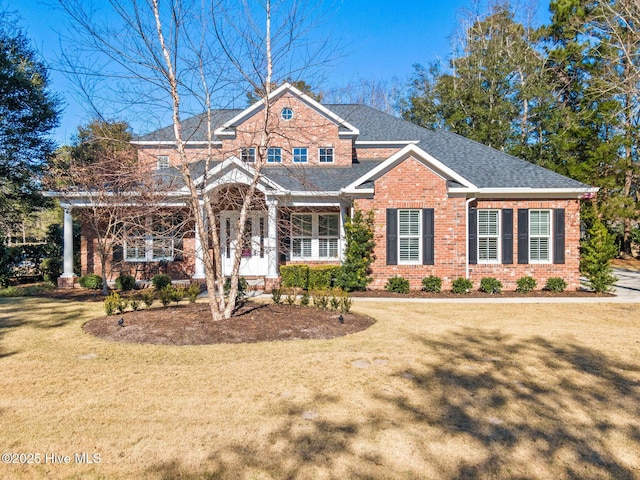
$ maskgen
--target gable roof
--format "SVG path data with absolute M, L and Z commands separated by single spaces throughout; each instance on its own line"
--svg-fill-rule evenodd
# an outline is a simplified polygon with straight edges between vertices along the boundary
M 422 158 L 429 159 L 451 174 L 448 179 L 467 187 L 472 186 L 479 190 L 522 189 L 546 189 L 588 191 L 597 191 L 587 185 L 443 129 L 429 130 L 371 107 L 357 104 L 332 104 L 322 105 L 289 84 L 285 84 L 271 93 L 272 100 L 290 92 L 310 107 L 340 125 L 340 133 L 355 138 L 355 148 L 379 145 L 395 145 L 401 148 L 406 145 L 415 144 L 423 153 Z M 378 166 L 381 162 L 364 161 L 348 167 L 294 167 L 302 173 L 288 178 L 285 167 L 270 167 L 265 172 L 279 184 L 295 190 L 311 184 L 328 191 L 336 191 L 348 186 L 352 189 L 360 187 L 356 181 L 362 177 L 362 181 L 370 181 L 366 174 Z M 221 142 L 221 137 L 229 134 L 237 125 L 261 109 L 263 105 L 261 101 L 246 109 L 215 110 L 212 119 L 215 135 L 214 141 Z M 202 114 L 183 120 L 182 129 L 184 141 L 195 146 L 206 142 L 206 116 Z M 169 126 L 140 137 L 133 142 L 142 145 L 173 144 L 173 127 Z

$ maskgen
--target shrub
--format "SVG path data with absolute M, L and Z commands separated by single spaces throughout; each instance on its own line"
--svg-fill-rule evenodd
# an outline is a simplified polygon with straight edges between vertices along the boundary
M 351 309 L 353 303 L 353 299 L 349 297 L 347 293 L 345 291 L 344 294 L 341 298 L 341 300 L 340 309 L 342 313 L 349 313 Z
M 452 292 L 458 294 L 465 294 L 469 292 L 473 287 L 473 282 L 467 278 L 461 277 L 453 281 L 452 286 Z
M 173 300 L 174 296 L 174 288 L 170 283 L 158 290 L 158 297 L 160 301 L 164 307 L 168 306 Z
M 272 300 L 274 304 L 280 304 L 282 299 L 282 290 L 279 288 L 276 288 L 272 289 Z
M 307 288 L 310 290 L 327 290 L 331 288 L 336 278 L 340 273 L 341 267 L 338 265 L 322 265 L 318 266 L 311 266 L 308 270 L 308 281 Z
M 306 290 L 308 289 L 309 275 L 309 265 L 284 265 L 280 267 L 281 282 L 283 287 L 294 288 L 300 288 Z
M 517 285 L 516 292 L 524 293 L 528 293 L 535 289 L 537 285 L 536 281 L 533 277 L 529 276 L 524 276 L 517 280 L 516 285 Z
M 236 308 L 244 304 L 246 297 L 246 293 L 249 287 L 248 283 L 244 277 L 239 277 L 238 282 L 237 293 L 235 301 L 235 306 Z M 231 278 L 226 276 L 225 281 L 223 288 L 224 294 L 227 298 L 231 290 Z
M 371 280 L 369 273 L 370 266 L 373 261 L 374 237 L 374 217 L 372 209 L 366 214 L 356 208 L 351 218 L 347 218 L 344 226 L 345 234 L 345 243 L 344 260 L 341 268 L 337 271 L 334 285 L 345 291 L 364 291 Z
M 139 308 L 142 302 L 140 296 L 137 295 L 130 298 L 129 303 L 133 310 L 133 311 L 137 311 Z
M 557 277 L 552 277 L 547 280 L 544 289 L 553 292 L 562 292 L 566 289 L 567 285 L 563 278 Z
M 317 290 L 319 291 L 312 291 L 311 294 L 314 306 L 324 310 L 327 309 L 329 300 L 328 296 L 326 291 Z
M 110 295 L 105 298 L 104 303 L 104 308 L 107 315 L 110 316 L 116 313 L 117 310 L 119 310 L 121 303 L 121 299 L 120 295 L 116 292 L 112 292 Z
M 115 285 L 116 289 L 120 290 L 125 291 L 133 290 L 135 288 L 136 284 L 135 278 L 133 276 L 126 274 L 122 274 L 115 280 Z
M 388 291 L 398 293 L 402 293 L 404 294 L 409 293 L 410 289 L 409 281 L 403 277 L 397 275 L 393 277 L 390 277 L 387 281 L 385 288 Z
M 286 293 L 285 300 L 288 305 L 294 305 L 296 301 L 298 293 L 298 292 L 297 288 L 288 288 L 287 290 L 286 288 Z
M 587 278 L 589 284 L 592 289 L 597 292 L 608 292 L 618 279 L 613 273 L 610 265 L 610 261 L 617 253 L 614 236 L 610 233 L 602 222 L 596 219 L 591 227 L 587 232 L 586 238 L 581 243 L 581 251 L 580 270 Z
M 423 278 L 422 283 L 424 291 L 429 292 L 440 293 L 441 291 L 442 281 L 439 277 L 431 275 L 431 276 Z
M 155 291 L 150 289 L 148 290 L 143 291 L 142 296 L 142 300 L 145 304 L 147 307 L 151 307 L 155 300 Z
M 189 286 L 186 292 L 186 294 L 188 298 L 189 303 L 194 304 L 197 300 L 197 299 L 201 292 L 201 284 L 196 282 L 192 282 Z
M 62 260 L 58 257 L 44 258 L 40 264 L 40 269 L 43 275 L 44 280 L 50 282 L 56 282 L 58 277 L 62 274 Z
M 172 279 L 169 275 L 165 274 L 157 274 L 152 278 L 151 282 L 155 289 L 159 291 L 168 285 L 171 285 Z
M 103 282 L 102 277 L 96 274 L 91 273 L 91 274 L 86 275 L 79 278 L 79 283 L 83 288 L 95 290 L 100 290 L 103 286 Z
M 480 282 L 480 291 L 492 294 L 497 293 L 501 293 L 503 285 L 500 281 L 495 278 L 491 277 L 483 277 Z
M 129 299 L 121 297 L 119 302 L 116 306 L 116 309 L 120 314 L 124 313 L 129 305 Z
M 304 291 L 302 294 L 300 301 L 300 305 L 303 306 L 308 306 L 310 302 L 310 296 L 308 291 Z
M 338 290 L 334 289 L 331 296 L 329 300 L 329 305 L 332 311 L 333 310 L 337 310 L 340 308 L 341 304 L 341 290 Z
M 186 290 L 183 286 L 173 287 L 172 299 L 176 304 L 176 305 L 185 297 L 186 293 Z

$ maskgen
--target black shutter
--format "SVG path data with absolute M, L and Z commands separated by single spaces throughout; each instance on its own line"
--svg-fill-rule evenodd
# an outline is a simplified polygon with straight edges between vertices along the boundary
M 434 209 L 432 208 L 422 209 L 423 223 L 422 233 L 423 239 L 423 265 L 434 265 Z
M 397 265 L 398 261 L 398 239 L 397 234 L 398 228 L 397 209 L 387 209 L 386 220 L 386 265 Z
M 477 208 L 471 208 L 470 206 L 468 216 L 468 264 L 477 264 Z
M 528 264 L 529 254 L 529 209 L 518 209 L 518 264 Z
M 501 233 L 502 241 L 502 264 L 513 264 L 513 209 L 502 209 L 502 229 Z
M 553 257 L 553 264 L 565 264 L 565 209 L 560 208 L 558 209 L 554 209 L 554 234 Z
M 122 245 L 113 245 L 112 250 L 112 257 L 113 262 L 119 262 L 123 260 L 123 249 Z

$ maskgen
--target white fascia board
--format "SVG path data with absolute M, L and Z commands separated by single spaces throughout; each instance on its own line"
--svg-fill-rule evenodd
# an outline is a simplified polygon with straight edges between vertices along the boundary
M 249 178 L 253 178 L 255 174 L 255 169 L 245 162 L 243 162 L 235 156 L 231 156 L 213 168 L 207 173 L 207 177 L 209 180 L 214 179 L 228 169 L 236 169 L 244 174 Z M 280 192 L 284 191 L 283 187 L 273 181 L 263 174 L 260 174 L 260 182 L 270 187 L 276 191 Z M 202 175 L 194 180 L 195 185 L 200 184 L 204 181 L 205 175 Z M 188 192 L 188 188 L 184 187 L 180 192 Z M 210 186 L 205 186 L 205 191 L 209 190 Z
M 594 194 L 598 192 L 599 188 L 594 187 L 578 188 L 525 188 L 521 187 L 517 188 L 481 188 L 477 189 L 457 188 L 458 187 L 447 190 L 453 194 L 470 194 L 478 198 L 540 198 L 538 199 L 580 198 L 586 194 Z
M 467 187 L 467 191 L 470 189 L 477 189 L 474 185 L 454 171 L 416 145 L 410 144 L 400 150 L 372 170 L 353 182 L 342 190 L 345 193 L 357 193 L 359 190 L 355 187 L 383 173 L 392 169 L 398 162 L 402 161 L 409 156 L 413 156 L 424 161 L 433 167 L 432 170 L 446 180 L 453 180 Z
M 362 148 L 366 148 L 368 147 L 372 148 L 391 147 L 405 146 L 406 145 L 417 144 L 421 141 L 417 140 L 389 141 L 374 141 L 360 140 L 356 140 L 354 143 L 356 147 Z
M 349 132 L 342 132 L 340 135 L 352 137 L 359 135 L 360 131 L 346 121 L 319 103 L 290 84 L 285 83 L 272 92 L 267 100 L 271 101 L 280 97 L 287 91 L 292 93 L 313 108 L 328 117 L 336 123 L 340 124 L 349 130 Z M 256 112 L 264 107 L 264 98 L 241 112 L 223 125 L 214 131 L 215 136 L 229 136 L 235 135 L 235 132 L 229 130 L 232 126 L 250 117 Z
M 150 141 L 131 141 L 130 143 L 135 145 L 144 146 L 175 146 L 177 142 L 173 141 Z M 205 146 L 210 144 L 212 145 L 219 146 L 223 145 L 221 141 L 211 141 L 213 142 L 205 141 L 192 141 L 188 140 L 183 142 L 184 147 L 195 146 Z

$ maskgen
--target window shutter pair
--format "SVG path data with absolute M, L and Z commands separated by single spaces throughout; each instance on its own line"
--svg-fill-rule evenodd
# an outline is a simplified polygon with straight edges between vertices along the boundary
M 427 265 L 433 265 L 435 260 L 434 253 L 435 248 L 434 239 L 434 208 L 422 209 L 422 230 L 421 234 L 422 240 L 422 264 Z M 398 209 L 387 209 L 386 228 L 386 253 L 387 265 L 398 265 Z
M 565 264 L 565 209 L 559 208 L 553 210 L 553 216 L 552 220 L 553 226 L 553 264 Z M 529 264 L 529 209 L 518 209 L 518 264 Z
M 502 264 L 513 264 L 513 209 L 502 209 L 501 222 L 501 234 L 502 256 Z M 477 253 L 478 249 L 478 215 L 477 208 L 469 208 L 468 219 L 468 257 L 469 264 L 478 264 L 478 257 Z

